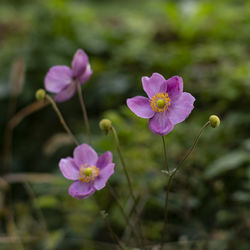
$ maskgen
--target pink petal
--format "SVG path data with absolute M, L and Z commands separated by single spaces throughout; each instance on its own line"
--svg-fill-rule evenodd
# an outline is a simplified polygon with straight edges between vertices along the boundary
M 92 195 L 95 191 L 95 190 L 92 183 L 86 183 L 79 181 L 75 181 L 77 182 L 72 183 L 70 187 L 69 188 L 69 194 L 73 197 L 79 199 L 85 199 Z
M 144 91 L 146 92 L 149 98 L 151 98 L 158 93 L 162 92 L 165 93 L 167 89 L 166 81 L 164 77 L 158 73 L 153 73 L 151 77 L 142 77 L 142 83 Z
M 82 84 L 83 84 L 88 81 L 93 72 L 89 63 L 86 68 L 86 69 L 83 74 L 78 77 L 78 79 L 81 85 Z
M 168 118 L 166 110 L 165 112 L 159 112 L 155 113 L 155 114 L 149 121 L 149 127 L 153 133 L 160 135 L 165 135 L 169 133 L 169 132 L 173 130 L 174 126 L 170 121 Z
M 72 69 L 73 75 L 74 77 L 78 77 L 83 74 L 86 70 L 86 68 L 88 64 L 88 57 L 86 53 L 81 49 L 78 49 L 73 58 L 72 63 Z
M 179 123 L 185 120 L 189 115 L 193 109 L 194 107 L 193 102 L 194 104 L 195 99 L 192 95 L 186 92 L 185 92 L 181 94 L 181 95 L 177 100 L 172 103 L 169 109 L 168 114 L 169 119 L 174 125 Z
M 75 164 L 72 158 L 70 157 L 66 157 L 68 158 L 62 159 L 60 160 L 59 165 L 60 170 L 65 178 L 69 179 L 70 180 L 77 180 L 79 176 L 79 170 Z
M 46 75 L 44 85 L 45 83 L 45 89 L 50 92 L 54 93 L 58 93 L 61 91 L 71 83 L 72 79 L 72 72 L 70 68 L 66 66 L 52 66 Z
M 100 169 L 104 168 L 105 167 L 110 163 L 112 163 L 112 153 L 109 151 L 106 152 L 100 156 L 96 164 L 96 166 Z
M 77 166 L 80 167 L 86 163 L 90 166 L 95 165 L 98 159 L 97 153 L 93 150 L 93 148 L 86 144 L 82 144 L 78 146 L 77 146 L 74 151 L 73 153 L 74 157 L 73 156 L 75 163 L 76 161 Z
M 113 175 L 114 171 L 114 163 L 112 163 L 108 164 L 105 168 L 101 169 L 100 170 L 100 175 L 96 178 L 94 182 L 94 186 L 96 190 L 99 190 L 105 187 L 106 183 L 107 182 L 111 175 Z
M 73 82 L 69 85 L 55 96 L 55 98 L 54 98 L 56 102 L 63 102 L 69 99 L 74 95 L 76 91 L 76 87 L 77 87 L 75 83 L 76 82 Z
M 171 99 L 172 100 L 176 99 L 182 94 L 183 90 L 183 81 L 182 77 L 176 76 L 174 76 L 170 78 L 167 81 L 167 91 Z
M 150 102 L 148 98 L 140 96 L 138 96 L 131 98 L 127 99 L 127 104 L 131 111 L 133 112 L 138 116 L 142 118 L 151 118 L 154 114 L 155 113 L 152 109 L 150 105 Z

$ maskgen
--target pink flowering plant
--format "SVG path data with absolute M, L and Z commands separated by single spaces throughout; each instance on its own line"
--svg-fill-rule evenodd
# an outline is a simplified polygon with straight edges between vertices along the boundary
M 112 161 L 112 153 L 108 151 L 103 154 L 98 158 L 98 156 L 94 149 L 90 146 L 86 144 L 81 144 L 75 148 L 73 154 L 73 158 L 69 157 L 61 159 L 59 163 L 59 167 L 62 173 L 65 178 L 74 181 L 71 185 L 69 189 L 69 194 L 73 197 L 79 199 L 85 199 L 92 195 L 97 191 L 105 187 L 106 183 L 110 177 L 114 172 L 114 164 Z
M 153 73 L 151 77 L 142 76 L 142 85 L 144 90 L 148 96 L 148 98 L 140 96 L 135 97 L 127 99 L 127 104 L 131 111 L 135 113 L 138 117 L 149 119 L 149 127 L 152 132 L 159 135 L 165 135 L 172 131 L 175 125 L 185 120 L 189 115 L 194 108 L 193 104 L 195 99 L 192 95 L 186 92 L 183 92 L 183 81 L 181 77 L 177 76 L 172 77 L 167 80 L 161 75 L 157 73 Z
M 127 243 L 121 241 L 110 225 L 108 216 L 101 210 L 95 197 L 96 192 L 107 187 L 131 230 L 136 247 L 140 249 L 150 249 L 147 245 L 141 213 L 137 208 L 138 201 L 137 193 L 134 189 L 130 176 L 130 172 L 122 153 L 118 135 L 115 128 L 110 120 L 106 119 L 101 120 L 99 124 L 100 128 L 108 135 L 109 133 L 113 134 L 115 147 L 127 182 L 127 191 L 131 198 L 134 208 L 132 212 L 136 219 L 132 223 L 119 198 L 112 186 L 112 176 L 117 174 L 115 171 L 112 153 L 109 151 L 103 153 L 99 156 L 92 146 L 91 135 L 86 108 L 84 103 L 81 86 L 87 82 L 91 76 L 92 72 L 88 57 L 83 50 L 79 49 L 75 54 L 72 61 L 72 67 L 64 66 L 55 66 L 51 67 L 45 77 L 44 86 L 47 91 L 56 95 L 52 97 L 44 91 L 46 90 L 41 89 L 36 92 L 36 98 L 41 101 L 45 101 L 51 104 L 64 128 L 76 145 L 73 151 L 73 157 L 68 157 L 60 159 L 59 164 L 59 168 L 63 176 L 71 182 L 68 192 L 72 197 L 81 200 L 93 197 L 109 231 L 114 241 L 120 249 L 125 249 Z M 177 124 L 183 122 L 191 113 L 194 108 L 195 98 L 189 93 L 183 91 L 183 79 L 179 76 L 174 76 L 166 80 L 160 73 L 153 73 L 151 77 L 146 76 L 142 77 L 142 87 L 148 97 L 138 96 L 127 99 L 127 106 L 137 116 L 144 119 L 149 119 L 149 128 L 153 133 L 162 138 L 165 163 L 165 169 L 161 171 L 166 175 L 161 178 L 167 177 L 166 183 L 164 223 L 161 233 L 159 248 L 163 249 L 167 233 L 167 216 L 169 191 L 174 178 L 183 163 L 192 153 L 202 133 L 209 125 L 214 128 L 219 126 L 220 122 L 219 118 L 214 115 L 210 116 L 208 120 L 202 127 L 190 149 L 183 156 L 183 157 L 175 169 L 168 165 L 168 160 L 165 142 L 165 136 L 171 132 Z M 78 95 L 88 136 L 88 145 L 85 140 L 81 142 L 74 136 L 66 122 L 56 103 L 66 101 L 72 97 L 78 90 Z
M 77 83 L 82 85 L 87 82 L 90 77 L 92 73 L 87 54 L 83 50 L 79 49 L 75 54 L 72 61 L 72 66 L 71 68 L 65 65 L 52 66 L 46 75 L 44 85 L 45 83 L 45 88 L 48 92 L 55 93 L 55 102 L 63 102 L 71 98 L 75 93 L 77 89 Z

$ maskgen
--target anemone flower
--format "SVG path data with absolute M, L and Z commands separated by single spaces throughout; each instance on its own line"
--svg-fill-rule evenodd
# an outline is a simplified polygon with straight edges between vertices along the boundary
M 75 54 L 72 61 L 72 68 L 64 65 L 60 65 L 54 66 L 50 68 L 46 75 L 44 85 L 45 83 L 45 88 L 48 92 L 55 93 L 55 102 L 63 102 L 71 98 L 75 93 L 77 89 L 77 84 L 83 84 L 87 82 L 90 77 L 92 73 L 87 54 L 82 50 L 78 49 Z
M 131 98 L 127 99 L 127 104 L 131 111 L 135 113 L 138 117 L 149 119 L 149 126 L 150 130 L 154 133 L 162 136 L 167 134 L 172 131 L 175 125 L 185 120 L 189 115 L 194 108 L 193 104 L 195 99 L 191 94 L 183 91 L 183 82 L 182 78 L 178 76 L 174 76 L 167 80 L 163 76 L 158 73 L 153 73 L 151 77 L 142 77 L 142 82 L 143 88 L 148 96 L 148 98 L 142 96 L 138 96 Z
M 59 167 L 62 173 L 65 178 L 74 181 L 69 188 L 69 194 L 73 197 L 79 199 L 85 199 L 94 194 L 96 190 L 99 190 L 105 187 L 106 183 L 110 177 L 114 172 L 114 164 L 112 161 L 112 153 L 108 151 L 103 154 L 98 158 L 97 154 L 93 148 L 86 144 L 81 144 L 75 148 L 73 154 L 73 158 L 69 157 L 60 160 Z

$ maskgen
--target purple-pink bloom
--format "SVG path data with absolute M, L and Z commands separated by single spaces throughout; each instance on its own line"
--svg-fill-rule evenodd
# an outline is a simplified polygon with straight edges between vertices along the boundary
M 87 54 L 82 50 L 78 49 L 75 54 L 72 61 L 72 66 L 71 68 L 67 66 L 61 65 L 54 66 L 50 68 L 46 75 L 44 85 L 45 83 L 45 89 L 50 92 L 55 93 L 55 101 L 60 102 L 66 101 L 72 97 L 75 93 L 77 89 L 77 84 L 84 84 L 90 77 L 92 73 Z
M 144 90 L 148 96 L 148 98 L 140 96 L 135 97 L 127 99 L 127 104 L 131 111 L 135 113 L 138 117 L 149 119 L 149 127 L 153 133 L 160 135 L 165 135 L 172 131 L 175 125 L 185 120 L 189 115 L 194 108 L 193 104 L 195 99 L 191 94 L 183 91 L 183 82 L 182 78 L 178 76 L 174 76 L 167 80 L 163 76 L 158 73 L 153 73 L 151 77 L 142 77 L 142 84 Z
M 99 190 L 105 187 L 106 183 L 110 177 L 114 172 L 114 164 L 112 161 L 112 153 L 108 151 L 103 154 L 99 157 L 93 148 L 86 144 L 81 144 L 75 148 L 73 154 L 73 158 L 69 157 L 61 159 L 59 163 L 59 167 L 64 177 L 70 180 L 74 181 L 69 188 L 69 194 L 73 197 L 79 199 L 85 199 L 92 195 L 97 190 Z

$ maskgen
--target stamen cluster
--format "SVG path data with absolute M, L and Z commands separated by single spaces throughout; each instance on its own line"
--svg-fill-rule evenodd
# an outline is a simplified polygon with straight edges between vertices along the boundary
M 98 177 L 100 172 L 99 168 L 98 168 L 95 166 L 87 166 L 89 165 L 85 163 L 85 164 L 80 167 L 79 175 L 79 179 L 80 181 L 85 183 L 94 182 L 94 179 L 95 181 L 96 177 Z
M 171 100 L 169 96 L 168 97 L 168 93 L 164 93 L 160 92 L 162 93 L 158 93 L 151 98 L 150 101 L 152 110 L 156 112 L 163 112 L 167 110 L 171 103 Z M 160 99 L 161 100 L 166 104 L 162 105 L 158 105 Z

